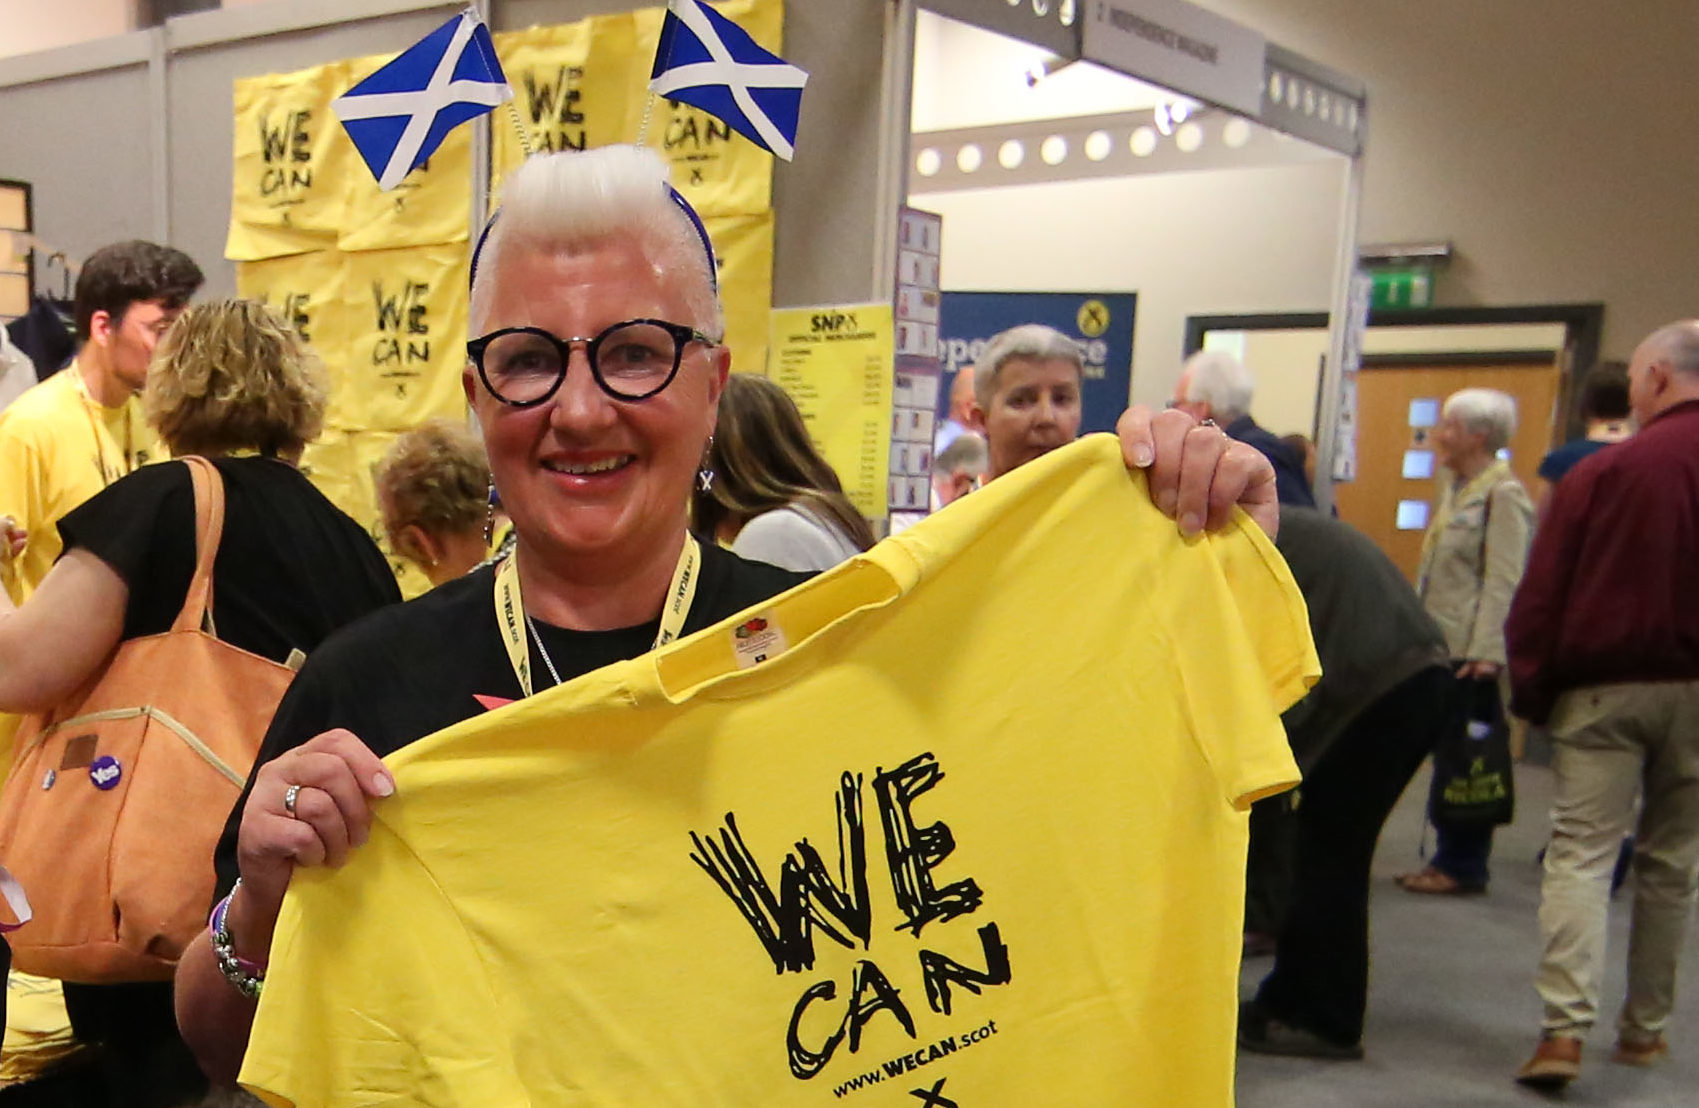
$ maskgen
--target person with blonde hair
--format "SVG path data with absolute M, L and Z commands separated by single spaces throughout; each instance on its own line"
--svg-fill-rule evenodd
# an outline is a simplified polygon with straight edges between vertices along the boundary
M 714 477 L 696 494 L 694 506 L 695 529 L 702 536 L 725 543 L 741 557 L 799 571 L 827 569 L 874 544 L 872 529 L 843 492 L 839 477 L 814 445 L 800 411 L 782 387 L 767 378 L 748 374 L 730 374 L 718 404 L 718 425 L 708 451 L 707 467 Z
M 489 465 L 481 440 L 462 423 L 439 418 L 399 436 L 378 464 L 375 476 L 377 501 L 390 547 L 396 554 L 418 565 L 434 587 L 460 576 L 477 566 L 486 556 L 493 513 L 489 490 Z
M 295 461 L 322 426 L 327 380 L 318 360 L 268 307 L 244 299 L 190 306 L 164 335 L 154 351 L 143 394 L 143 410 L 173 454 L 210 457 L 224 485 L 224 527 L 212 576 L 217 635 L 225 642 L 282 663 L 295 651 L 311 653 L 332 630 L 401 597 L 386 561 L 362 527 L 331 504 L 296 468 Z M 165 632 L 184 604 L 196 561 L 196 514 L 189 466 L 165 461 L 124 476 L 58 521 L 65 552 L 21 608 L 0 591 L 0 711 L 47 711 L 97 675 L 121 641 Z M 64 985 L 67 1009 L 79 1040 L 98 1043 L 108 1104 L 166 1104 L 196 1096 L 206 1083 L 178 1036 L 168 981 L 115 985 Z

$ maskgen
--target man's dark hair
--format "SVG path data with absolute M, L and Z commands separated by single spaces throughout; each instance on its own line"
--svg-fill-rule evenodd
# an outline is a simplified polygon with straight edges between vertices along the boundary
M 74 312 L 78 340 L 85 343 L 90 336 L 92 315 L 98 311 L 106 311 L 115 322 L 120 320 L 131 304 L 138 301 L 162 300 L 167 308 L 178 308 L 184 305 L 204 281 L 203 273 L 193 260 L 179 250 L 140 240 L 132 240 L 105 246 L 96 251 L 84 262 L 76 284 Z
M 1626 419 L 1630 413 L 1628 377 L 1626 364 L 1617 360 L 1598 363 L 1584 378 L 1579 405 L 1580 416 L 1584 420 L 1615 420 Z

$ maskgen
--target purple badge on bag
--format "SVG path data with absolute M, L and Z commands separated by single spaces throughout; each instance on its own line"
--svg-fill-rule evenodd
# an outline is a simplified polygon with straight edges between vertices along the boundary
M 122 776 L 122 769 L 118 759 L 110 755 L 105 755 L 96 759 L 90 764 L 89 775 L 94 784 L 102 790 L 110 790 L 118 785 Z

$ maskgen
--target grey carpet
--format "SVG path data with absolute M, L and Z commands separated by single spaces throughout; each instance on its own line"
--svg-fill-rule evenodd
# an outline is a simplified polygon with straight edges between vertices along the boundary
M 1537 918 L 1540 872 L 1534 859 L 1547 834 L 1551 773 L 1543 766 L 1519 766 L 1517 820 L 1495 838 L 1492 887 L 1485 896 L 1462 898 L 1416 896 L 1393 885 L 1392 875 L 1418 867 L 1427 772 L 1419 773 L 1387 824 L 1377 853 L 1371 911 L 1371 986 L 1363 1062 L 1325 1063 L 1239 1054 L 1239 1108 L 1448 1108 L 1452 1106 L 1539 1105 L 1548 1099 L 1514 1084 L 1510 1076 L 1533 1048 L 1541 1011 L 1530 981 L 1539 950 Z M 1561 1098 L 1562 1104 L 1649 1108 L 1699 1107 L 1699 936 L 1689 929 L 1677 1011 L 1668 1032 L 1673 1057 L 1659 1068 L 1638 1069 L 1611 1064 L 1615 1014 L 1623 996 L 1631 883 L 1613 903 L 1602 1021 L 1586 1044 L 1582 1075 Z M 1270 963 L 1250 960 L 1242 970 L 1242 994 L 1249 997 Z

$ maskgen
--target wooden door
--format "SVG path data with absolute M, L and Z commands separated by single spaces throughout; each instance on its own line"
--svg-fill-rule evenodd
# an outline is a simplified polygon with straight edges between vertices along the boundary
M 1437 506 L 1443 473 L 1435 462 L 1430 438 L 1440 405 L 1449 394 L 1466 387 L 1494 388 L 1509 393 L 1517 401 L 1518 427 L 1509 447 L 1512 469 L 1534 495 L 1538 462 L 1551 447 L 1561 422 L 1555 417 L 1561 378 L 1556 364 L 1485 364 L 1451 365 L 1412 361 L 1408 364 L 1367 366 L 1358 373 L 1358 471 L 1356 481 L 1334 485 L 1339 516 L 1366 533 L 1414 582 L 1426 523 Z

